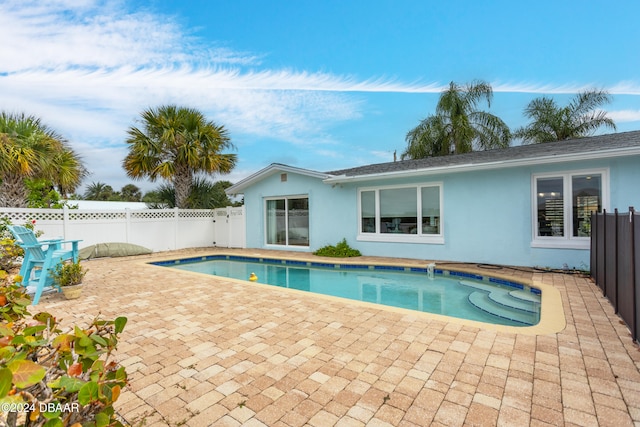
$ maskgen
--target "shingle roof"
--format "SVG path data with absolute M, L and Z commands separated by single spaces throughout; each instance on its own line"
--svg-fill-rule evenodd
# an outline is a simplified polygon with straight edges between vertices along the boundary
M 608 151 L 631 149 L 636 148 L 640 149 L 640 131 L 631 131 L 556 142 L 517 146 L 507 148 L 473 152 L 464 154 L 417 159 L 367 165 L 358 167 L 327 172 L 328 175 L 354 177 L 365 175 L 375 175 L 389 173 L 468 165 L 481 165 L 499 162 L 522 161 L 557 157 L 578 156 L 585 154 L 595 154 L 600 152 L 604 155 Z

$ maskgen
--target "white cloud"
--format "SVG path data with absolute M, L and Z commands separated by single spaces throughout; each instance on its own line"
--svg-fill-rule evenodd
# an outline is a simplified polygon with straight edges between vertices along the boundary
M 126 1 L 86 0 L 7 0 L 0 3 L 0 110 L 23 111 L 39 116 L 46 123 L 77 144 L 89 167 L 98 177 L 124 175 L 120 165 L 125 153 L 124 140 L 127 127 L 133 124 L 144 108 L 171 103 L 194 106 L 245 139 L 266 137 L 313 149 L 316 156 L 334 158 L 341 153 L 333 148 L 335 141 L 326 132 L 327 125 L 361 118 L 361 102 L 352 95 L 365 92 L 440 93 L 447 85 L 417 81 L 408 83 L 385 77 L 362 79 L 351 76 L 286 69 L 275 70 L 260 68 L 262 55 L 249 52 L 237 52 L 226 46 L 205 44 L 171 17 L 130 9 Z M 593 87 L 589 85 L 548 85 L 529 83 L 493 83 L 494 92 L 573 93 Z M 622 82 L 608 89 L 613 94 L 640 94 L 640 83 Z M 637 120 L 638 111 L 610 112 L 615 121 Z M 391 154 L 373 152 L 372 156 L 387 159 Z
M 607 111 L 607 115 L 616 122 L 631 122 L 640 121 L 640 110 L 618 110 L 616 111 Z

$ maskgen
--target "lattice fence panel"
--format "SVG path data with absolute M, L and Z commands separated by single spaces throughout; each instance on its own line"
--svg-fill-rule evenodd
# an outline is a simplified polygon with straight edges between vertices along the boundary
M 112 220 L 122 220 L 126 219 L 126 213 L 118 211 L 108 212 L 103 212 L 79 211 L 75 212 L 69 211 L 69 220 L 74 221 L 89 221 Z
M 0 218 L 7 217 L 13 224 L 22 224 L 33 220 L 40 221 L 61 221 L 65 218 L 63 212 L 59 210 L 53 211 L 31 210 L 19 210 L 21 211 L 13 210 L 0 210 Z
M 23 224 L 35 220 L 37 230 L 44 232 L 44 237 L 63 237 L 67 239 L 81 239 L 80 247 L 107 242 L 121 242 L 139 244 L 155 251 L 159 251 L 216 245 L 214 242 L 226 242 L 224 247 L 245 247 L 245 236 L 243 212 L 244 207 L 209 210 L 152 209 L 144 210 L 125 210 L 33 209 L 0 208 L 0 219 L 5 217 L 15 224 Z
M 214 216 L 214 211 L 208 210 L 182 210 L 181 212 L 180 210 L 178 216 L 181 218 L 213 218 Z
M 175 218 L 175 213 L 171 210 L 145 210 L 143 211 L 137 211 L 129 213 L 132 219 L 166 219 Z

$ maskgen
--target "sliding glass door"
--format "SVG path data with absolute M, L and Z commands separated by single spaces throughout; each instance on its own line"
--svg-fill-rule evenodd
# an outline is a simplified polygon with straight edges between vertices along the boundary
M 308 197 L 297 196 L 293 197 L 285 197 L 281 198 L 267 199 L 265 204 L 266 232 L 266 244 L 271 245 L 300 246 L 309 246 L 309 214 Z

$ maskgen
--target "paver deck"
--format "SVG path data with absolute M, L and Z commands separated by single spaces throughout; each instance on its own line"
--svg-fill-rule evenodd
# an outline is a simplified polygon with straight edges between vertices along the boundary
M 119 413 L 134 426 L 348 426 L 577 425 L 625 426 L 640 425 L 640 350 L 599 289 L 587 278 L 575 275 L 508 270 L 484 271 L 485 276 L 497 273 L 551 285 L 560 292 L 567 326 L 559 332 L 536 335 L 489 328 L 425 314 L 183 272 L 144 264 L 161 257 L 183 257 L 216 253 L 217 249 L 201 249 L 134 257 L 87 261 L 86 285 L 80 300 L 66 301 L 60 293 L 44 297 L 32 311 L 45 310 L 63 319 L 63 324 L 86 324 L 99 313 L 108 318 L 125 315 L 129 320 L 118 347 L 118 359 L 130 373 L 130 386 L 115 405 Z M 403 263 L 410 261 L 362 257 L 359 262 Z M 287 257 L 309 257 L 308 253 L 275 253 Z M 253 255 L 264 251 L 238 250 L 231 253 Z

